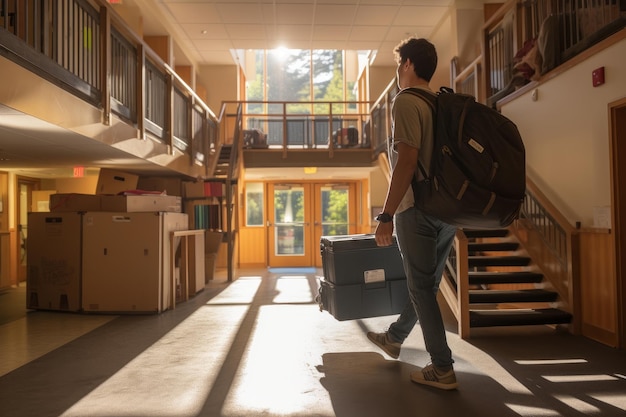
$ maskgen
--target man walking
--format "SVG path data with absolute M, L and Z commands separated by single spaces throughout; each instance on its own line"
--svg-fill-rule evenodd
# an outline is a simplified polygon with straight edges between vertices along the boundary
M 437 300 L 437 295 L 444 266 L 455 234 L 456 228 L 422 212 L 415 207 L 411 182 L 416 173 L 421 176 L 417 169 L 418 159 L 428 173 L 433 146 L 433 123 L 432 112 L 427 102 L 421 98 L 411 94 L 402 94 L 402 90 L 409 87 L 420 88 L 431 92 L 429 84 L 437 65 L 437 55 L 435 47 L 425 39 L 408 38 L 393 49 L 398 62 L 397 81 L 400 92 L 394 100 L 392 107 L 392 137 L 388 152 L 392 167 L 392 175 L 382 213 L 377 216 L 376 241 L 379 246 L 392 245 L 392 236 L 395 229 L 407 279 L 410 302 L 396 321 L 383 333 L 368 332 L 368 338 L 393 358 L 398 358 L 402 344 L 418 320 L 422 330 L 426 349 L 431 356 L 431 363 L 422 369 L 413 372 L 410 377 L 413 382 L 448 390 L 457 388 L 458 384 L 455 376 L 451 351 L 448 346 L 442 317 Z

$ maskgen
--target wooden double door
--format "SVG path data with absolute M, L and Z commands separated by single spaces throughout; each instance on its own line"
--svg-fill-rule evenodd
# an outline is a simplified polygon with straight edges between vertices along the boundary
M 312 266 L 321 267 L 320 244 L 320 236 L 350 234 L 355 233 L 357 210 L 356 183 L 313 183 L 285 182 L 268 184 L 268 241 L 269 263 L 270 267 L 303 267 Z

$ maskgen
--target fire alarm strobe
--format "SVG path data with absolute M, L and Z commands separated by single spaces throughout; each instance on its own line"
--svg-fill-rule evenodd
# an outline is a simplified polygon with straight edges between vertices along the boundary
M 599 86 L 605 83 L 605 71 L 603 66 L 599 68 L 592 71 L 592 82 L 594 87 L 595 87 Z

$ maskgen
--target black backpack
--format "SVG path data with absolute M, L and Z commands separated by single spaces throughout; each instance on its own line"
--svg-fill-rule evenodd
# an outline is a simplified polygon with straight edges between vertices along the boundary
M 433 110 L 434 126 L 434 147 L 429 172 L 418 162 L 419 169 L 425 179 L 418 181 L 415 174 L 412 184 L 416 206 L 424 212 L 449 224 L 466 228 L 500 228 L 508 226 L 518 217 L 525 194 L 526 175 L 525 170 L 525 149 L 517 127 L 513 122 L 495 110 L 475 101 L 473 96 L 457 93 L 443 86 L 436 95 L 416 88 L 409 88 L 399 92 L 414 94 L 426 100 Z

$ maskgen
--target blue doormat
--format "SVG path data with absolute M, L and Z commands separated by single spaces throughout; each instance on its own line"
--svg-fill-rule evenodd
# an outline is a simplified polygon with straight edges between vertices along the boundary
M 316 269 L 313 267 L 292 267 L 290 268 L 269 268 L 269 272 L 273 273 L 284 274 L 308 274 L 315 273 Z

